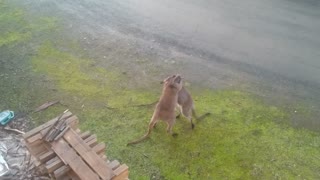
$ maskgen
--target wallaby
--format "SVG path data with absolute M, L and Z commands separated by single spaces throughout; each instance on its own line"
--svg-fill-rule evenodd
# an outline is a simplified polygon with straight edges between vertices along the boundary
M 148 131 L 146 134 L 139 139 L 128 143 L 127 145 L 135 144 L 140 142 L 147 138 L 150 134 L 155 124 L 160 120 L 164 120 L 167 124 L 167 133 L 168 133 L 174 136 L 178 134 L 172 132 L 172 129 L 176 119 L 175 110 L 177 104 L 178 98 L 178 93 L 182 88 L 182 77 L 179 75 L 173 75 L 168 77 L 163 81 L 163 88 L 161 96 L 158 103 L 157 103 L 152 117 L 149 124 Z
M 210 113 L 206 113 L 199 117 L 197 116 L 195 111 L 194 106 L 193 100 L 190 94 L 186 89 L 184 86 L 183 86 L 179 92 L 178 95 L 178 99 L 177 104 L 179 112 L 179 114 L 175 117 L 178 118 L 179 118 L 182 113 L 191 123 L 192 130 L 195 126 L 192 120 L 192 115 L 196 120 L 200 120 L 204 118 L 209 115 L 210 115 Z

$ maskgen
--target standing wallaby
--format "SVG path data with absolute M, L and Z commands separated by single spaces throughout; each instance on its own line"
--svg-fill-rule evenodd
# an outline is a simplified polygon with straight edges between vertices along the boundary
M 195 119 L 200 120 L 204 118 L 209 115 L 210 115 L 210 113 L 206 113 L 199 117 L 197 116 L 195 111 L 194 109 L 194 105 L 193 100 L 190 94 L 186 89 L 185 87 L 182 87 L 178 94 L 178 102 L 177 100 L 179 112 L 178 116 L 175 117 L 178 118 L 180 117 L 180 114 L 183 114 L 191 123 L 192 130 L 195 126 L 192 121 L 192 115 Z
M 137 140 L 128 143 L 127 145 L 135 144 L 140 142 L 147 138 L 150 134 L 155 124 L 160 120 L 164 120 L 167 124 L 167 133 L 169 133 L 174 136 L 178 134 L 172 132 L 172 129 L 176 119 L 175 110 L 178 100 L 178 93 L 182 88 L 182 77 L 179 75 L 172 75 L 174 76 L 170 76 L 163 81 L 163 88 L 161 96 L 158 103 L 157 103 L 152 117 L 149 124 L 148 131 L 144 136 Z

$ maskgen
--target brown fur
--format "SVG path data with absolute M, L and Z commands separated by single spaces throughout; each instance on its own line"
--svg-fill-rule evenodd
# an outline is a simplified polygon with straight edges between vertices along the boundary
M 179 115 L 175 118 L 179 118 L 181 114 L 187 118 L 190 121 L 192 129 L 195 127 L 194 122 L 193 124 L 192 117 L 193 117 L 198 120 L 200 120 L 204 118 L 209 115 L 210 115 L 210 113 L 206 113 L 199 117 L 197 116 L 195 111 L 194 106 L 193 100 L 190 94 L 186 89 L 185 87 L 182 87 L 178 94 L 178 99 L 177 104 L 178 102 Z
M 167 133 L 171 134 L 172 135 L 176 135 L 176 133 L 172 133 L 172 129 L 176 119 L 175 113 L 175 109 L 178 99 L 178 92 L 181 90 L 182 86 L 182 79 L 180 75 L 174 75 L 169 77 L 164 80 L 162 93 L 160 98 L 159 101 L 156 106 L 152 117 L 149 124 L 148 131 L 146 134 L 137 140 L 128 143 L 127 145 L 135 144 L 140 142 L 147 138 L 150 134 L 155 124 L 160 120 L 164 120 L 167 124 Z

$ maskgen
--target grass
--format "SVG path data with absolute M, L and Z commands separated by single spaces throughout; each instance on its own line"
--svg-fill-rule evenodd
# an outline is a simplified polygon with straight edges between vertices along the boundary
M 38 56 L 33 58 L 34 70 L 44 73 L 54 81 L 61 91 L 78 98 L 85 97 L 84 109 L 75 108 L 74 112 L 80 116 L 82 129 L 92 131 L 98 135 L 100 141 L 106 142 L 108 146 L 107 154 L 126 163 L 130 166 L 130 178 L 135 179 L 247 179 L 274 179 L 278 178 L 293 179 L 298 178 L 315 179 L 319 178 L 319 160 L 314 157 L 320 157 L 319 145 L 320 135 L 303 129 L 295 129 L 284 123 L 288 117 L 285 111 L 273 106 L 266 105 L 256 97 L 244 92 L 232 90 L 205 90 L 193 93 L 198 113 L 212 112 L 211 116 L 197 123 L 195 130 L 191 131 L 190 124 L 184 119 L 178 119 L 174 129 L 179 135 L 176 139 L 165 133 L 164 122 L 152 133 L 151 138 L 140 144 L 127 147 L 126 143 L 144 134 L 153 111 L 152 107 L 140 107 L 134 105 L 141 104 L 147 104 L 156 100 L 159 95 L 146 90 L 127 89 L 124 84 L 131 79 L 113 71 L 95 70 L 97 67 L 87 66 L 92 62 L 58 50 L 54 46 L 46 44 L 39 49 Z M 108 109 L 109 106 L 116 109 Z M 68 105 L 72 109 L 73 105 Z
M 1 56 L 0 61 L 0 100 L 1 98 L 0 106 L 0 110 L 9 109 L 15 110 L 17 116 L 28 113 L 34 107 L 43 101 L 43 98 L 48 96 L 52 92 L 43 86 L 43 79 L 31 71 L 32 68 L 30 64 L 31 56 L 33 55 L 35 47 L 39 42 L 34 39 L 43 38 L 43 35 L 53 31 L 58 26 L 54 25 L 55 19 L 48 17 L 34 18 L 38 22 L 31 23 L 28 19 L 28 14 L 22 9 L 11 4 L 11 1 L 4 0 L 0 0 L 0 52 Z
M 153 111 L 152 107 L 135 105 L 152 103 L 159 97 L 161 90 L 160 84 L 156 82 L 148 88 L 141 89 L 125 86 L 131 80 L 127 75 L 121 73 L 121 67 L 110 69 L 105 69 L 99 66 L 95 61 L 85 57 L 75 44 L 61 43 L 58 39 L 46 37 L 44 41 L 37 35 L 55 31 L 57 20 L 44 17 L 30 23 L 24 18 L 25 14 L 22 10 L 11 8 L 2 0 L 0 6 L 1 13 L 0 20 L 1 27 L 11 29 L 5 32 L 15 35 L 9 38 L 5 33 L 0 35 L 2 63 L 0 97 L 7 100 L 0 102 L 0 109 L 9 108 L 20 111 L 28 111 L 48 100 L 57 99 L 61 101 L 63 105 L 55 106 L 37 114 L 32 114 L 34 122 L 38 125 L 56 116 L 64 110 L 68 108 L 80 118 L 82 131 L 89 130 L 97 134 L 99 141 L 107 143 L 107 155 L 109 159 L 117 159 L 129 165 L 131 179 L 256 179 L 320 179 L 320 172 L 320 134 L 304 129 L 297 129 L 287 125 L 288 113 L 281 108 L 268 105 L 253 95 L 242 91 L 232 90 L 215 90 L 205 89 L 198 91 L 190 88 L 195 101 L 196 109 L 199 114 L 211 111 L 212 115 L 196 123 L 195 129 L 191 130 L 190 124 L 183 118 L 177 120 L 174 131 L 178 133 L 178 137 L 174 138 L 166 134 L 164 123 L 160 123 L 147 140 L 134 146 L 126 146 L 126 143 L 144 134 Z M 36 46 L 27 46 L 28 51 L 18 48 L 33 41 L 37 39 Z M 46 22 L 47 28 L 37 25 L 37 22 Z

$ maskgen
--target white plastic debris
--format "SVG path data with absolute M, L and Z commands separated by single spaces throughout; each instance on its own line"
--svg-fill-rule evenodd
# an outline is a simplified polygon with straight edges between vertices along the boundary
M 6 174 L 9 170 L 8 164 L 7 163 L 4 158 L 6 156 L 7 152 L 7 148 L 5 144 L 1 142 L 0 143 L 0 177 Z

